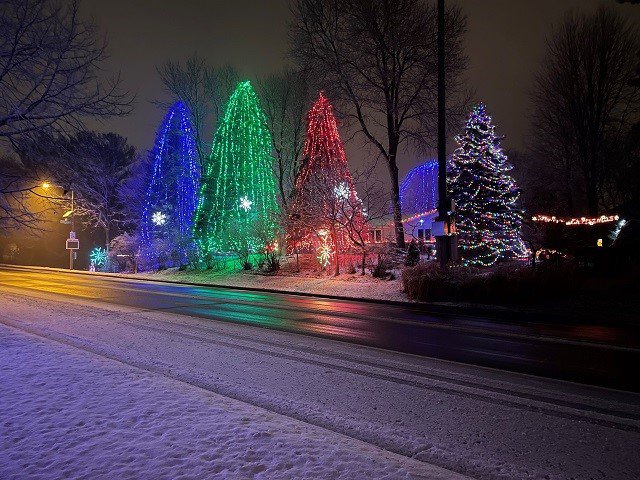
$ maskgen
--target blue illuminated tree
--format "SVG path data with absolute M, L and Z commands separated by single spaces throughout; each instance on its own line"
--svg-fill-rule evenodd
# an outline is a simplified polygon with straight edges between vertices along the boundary
M 190 119 L 190 110 L 181 102 L 177 102 L 170 108 L 157 133 L 155 146 L 151 154 L 151 174 L 141 218 L 140 231 L 142 247 L 149 252 L 160 249 L 165 250 L 157 254 L 167 254 L 172 258 L 165 262 L 167 265 L 185 262 L 184 257 L 191 241 L 192 219 L 196 208 L 200 177 L 200 168 L 196 146 Z
M 479 104 L 473 110 L 466 124 L 463 134 L 455 137 L 459 147 L 452 156 L 448 181 L 451 195 L 455 202 L 455 211 L 456 223 L 462 260 L 467 265 L 489 266 L 500 260 L 525 256 L 527 251 L 520 234 L 522 219 L 522 212 L 517 203 L 520 193 L 515 181 L 508 173 L 512 168 L 500 145 L 502 138 L 496 135 L 491 116 L 487 114 L 485 104 Z

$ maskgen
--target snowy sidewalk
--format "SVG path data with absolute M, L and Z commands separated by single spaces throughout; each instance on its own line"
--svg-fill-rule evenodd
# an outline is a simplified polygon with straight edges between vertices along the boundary
M 180 382 L 78 349 L 46 340 L 0 325 L 0 479 L 44 478 L 334 478 L 357 479 L 389 478 L 459 479 L 463 477 L 412 459 L 391 453 L 357 440 Z

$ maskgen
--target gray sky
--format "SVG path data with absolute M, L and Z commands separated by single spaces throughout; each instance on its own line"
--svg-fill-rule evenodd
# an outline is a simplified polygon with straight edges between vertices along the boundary
M 280 70 L 286 64 L 288 8 L 286 0 L 181 0 L 85 0 L 81 7 L 108 33 L 110 59 L 106 66 L 106 74 L 120 71 L 127 87 L 138 95 L 134 113 L 125 118 L 107 121 L 103 127 L 121 134 L 142 151 L 153 145 L 156 129 L 165 113 L 150 102 L 166 98 L 154 67 L 167 59 L 183 60 L 196 51 L 212 64 L 231 64 L 249 79 Z M 640 6 L 620 5 L 611 0 L 459 0 L 457 2 L 468 16 L 467 53 L 470 59 L 469 86 L 477 91 L 477 99 L 486 103 L 501 134 L 506 135 L 505 146 L 520 148 L 528 127 L 527 115 L 529 110 L 527 95 L 533 73 L 543 57 L 545 36 L 549 33 L 551 24 L 559 21 L 564 13 L 572 8 L 588 11 L 603 3 L 608 4 L 640 24 Z M 401 175 L 422 159 L 405 156 L 399 159 Z M 359 143 L 348 147 L 348 152 L 356 152 Z

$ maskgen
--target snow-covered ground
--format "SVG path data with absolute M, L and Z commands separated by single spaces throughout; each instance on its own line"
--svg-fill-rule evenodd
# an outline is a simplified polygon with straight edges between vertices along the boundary
M 402 354 L 328 340 L 248 326 L 80 300 L 0 286 L 0 396 L 0 478 L 22 478 L 39 469 L 44 479 L 71 476 L 90 478 L 110 477 L 153 478 L 199 477 L 256 478 L 437 478 L 430 464 L 474 478 L 499 479 L 636 479 L 640 478 L 640 396 Z
M 379 300 L 410 301 L 404 292 L 398 271 L 396 279 L 390 280 L 384 280 L 373 278 L 369 275 L 349 274 L 344 273 L 336 277 L 328 274 L 316 275 L 292 275 L 288 274 L 266 275 L 238 270 L 230 272 L 212 272 L 208 271 L 194 272 L 178 271 L 173 269 L 150 273 L 139 273 L 134 277 L 177 282 L 196 283 L 248 288 L 260 288 L 286 292 L 295 292 L 354 298 L 367 298 Z
M 392 301 L 410 301 L 404 292 L 400 277 L 401 273 L 399 269 L 393 271 L 393 280 L 373 278 L 368 269 L 366 275 L 361 275 L 358 267 L 357 273 L 349 274 L 346 265 L 350 263 L 356 265 L 359 259 L 354 256 L 350 262 L 343 258 L 340 276 L 334 276 L 332 272 L 320 271 L 316 259 L 308 255 L 299 255 L 300 272 L 293 256 L 282 257 L 280 271 L 275 275 L 267 275 L 254 271 L 243 271 L 236 261 L 229 261 L 226 269 L 219 271 L 180 271 L 174 268 L 155 272 L 138 273 L 134 277 L 177 282 L 196 283 L 248 288 L 268 289 L 285 292 L 311 293 L 311 294 Z
M 423 478 L 454 479 L 463 477 L 316 426 L 299 421 L 154 373 L 0 325 L 0 411 L 2 430 L 0 434 L 0 479 L 47 478 L 157 478 L 289 478 L 400 479 Z

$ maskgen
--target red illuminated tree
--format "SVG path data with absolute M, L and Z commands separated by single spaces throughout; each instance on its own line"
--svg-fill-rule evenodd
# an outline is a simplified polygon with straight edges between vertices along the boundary
M 352 246 L 348 233 L 344 227 L 346 223 L 364 222 L 361 203 L 358 199 L 348 167 L 342 141 L 339 135 L 332 106 L 322 92 L 307 114 L 307 125 L 302 167 L 297 177 L 287 224 L 288 245 L 291 251 L 315 252 L 323 269 L 332 263 L 335 268 L 335 275 L 339 274 L 339 265 L 338 256 Z

